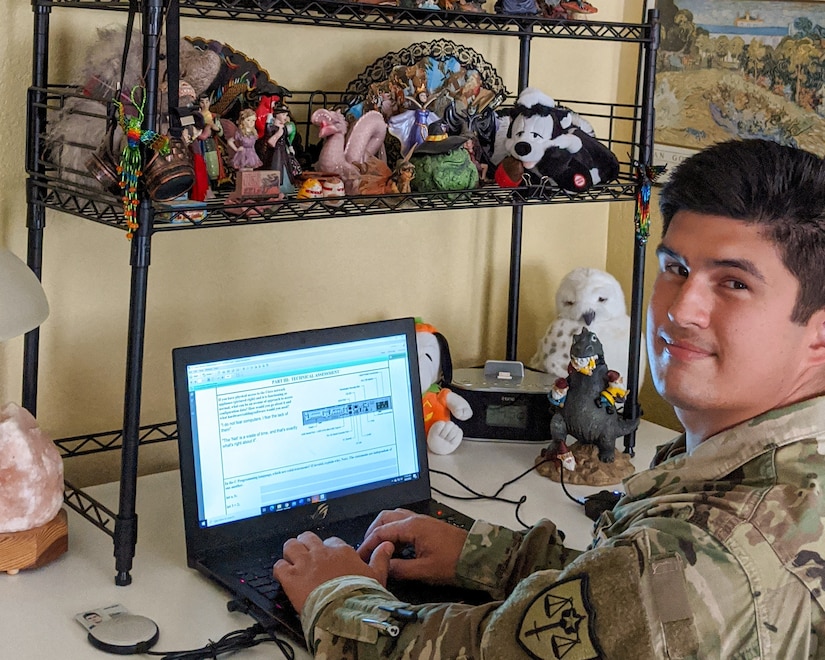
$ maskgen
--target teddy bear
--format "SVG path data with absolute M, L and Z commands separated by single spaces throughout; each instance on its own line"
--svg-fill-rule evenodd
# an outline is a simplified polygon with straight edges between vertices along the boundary
M 465 398 L 443 386 L 452 381 L 452 363 L 447 339 L 431 325 L 416 319 L 416 336 L 426 435 L 428 450 L 435 454 L 450 454 L 457 448 L 463 439 L 463 430 L 453 421 L 452 417 L 463 421 L 472 417 L 472 408 Z
M 510 113 L 502 146 L 505 155 L 496 167 L 495 180 L 501 187 L 516 187 L 522 185 L 541 185 L 550 180 L 563 189 L 574 193 L 586 191 L 594 185 L 615 179 L 619 172 L 619 164 L 616 157 L 609 149 L 596 139 L 591 124 L 576 113 L 555 103 L 554 99 L 537 89 L 528 87 L 522 91 Z

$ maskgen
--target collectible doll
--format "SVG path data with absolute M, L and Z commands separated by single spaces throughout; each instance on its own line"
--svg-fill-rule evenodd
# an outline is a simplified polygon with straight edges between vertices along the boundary
M 292 143 L 295 138 L 296 132 L 294 123 L 290 121 L 289 109 L 283 104 L 280 95 L 263 96 L 256 113 L 257 117 L 256 123 L 258 134 L 256 150 L 263 164 L 263 169 L 278 171 L 280 175 L 280 190 L 286 194 L 293 194 L 296 190 L 295 184 L 302 170 L 295 155 Z
M 208 96 L 203 95 L 198 98 L 199 112 L 203 120 L 203 128 L 197 139 L 197 143 L 192 146 L 198 148 L 203 157 L 210 182 L 216 182 L 223 178 L 221 168 L 222 162 L 215 136 L 223 136 L 223 128 L 219 117 L 210 111 L 210 101 Z
M 254 110 L 248 108 L 241 111 L 238 123 L 238 128 L 234 136 L 228 142 L 235 152 L 232 161 L 233 167 L 239 171 L 250 171 L 259 167 L 263 164 L 256 151 L 255 147 L 258 135 L 255 125 L 256 121 L 256 115 Z

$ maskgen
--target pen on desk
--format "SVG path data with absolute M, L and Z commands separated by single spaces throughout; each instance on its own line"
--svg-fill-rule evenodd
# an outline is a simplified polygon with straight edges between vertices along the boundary
M 398 625 L 385 621 L 369 618 L 363 618 L 362 622 L 377 629 L 382 633 L 392 637 L 397 637 L 400 633 L 400 629 Z

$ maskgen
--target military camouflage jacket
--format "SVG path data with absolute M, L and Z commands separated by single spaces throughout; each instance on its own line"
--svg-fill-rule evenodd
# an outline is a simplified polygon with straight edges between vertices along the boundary
M 471 529 L 457 568 L 456 583 L 486 590 L 497 600 L 485 605 L 445 604 L 416 605 L 417 620 L 405 622 L 386 610 L 403 605 L 375 581 L 354 576 L 332 580 L 314 589 L 301 614 L 308 645 L 317 657 L 329 660 L 386 658 L 507 660 L 517 658 L 582 660 L 592 658 L 644 659 L 649 658 L 825 658 L 825 496 L 825 396 L 766 414 L 711 438 L 687 455 L 682 437 L 659 452 L 655 466 L 625 481 L 626 496 L 598 522 L 594 543 L 585 553 L 566 552 L 553 524 L 543 520 L 523 535 L 479 521 Z M 364 623 L 365 618 L 388 622 L 387 631 Z M 389 625 L 398 625 L 399 635 L 391 636 Z

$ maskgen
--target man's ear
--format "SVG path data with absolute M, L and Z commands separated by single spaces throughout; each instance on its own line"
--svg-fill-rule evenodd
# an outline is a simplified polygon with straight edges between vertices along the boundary
M 813 332 L 813 338 L 810 347 L 813 353 L 815 362 L 819 364 L 825 364 L 825 309 L 821 309 L 814 313 L 810 320 Z

